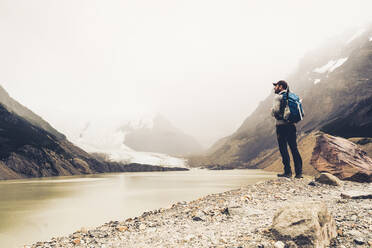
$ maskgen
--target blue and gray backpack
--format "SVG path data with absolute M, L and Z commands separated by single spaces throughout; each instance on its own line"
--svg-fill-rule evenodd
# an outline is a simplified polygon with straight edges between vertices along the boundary
M 286 106 L 284 112 L 283 119 L 291 123 L 296 123 L 302 120 L 304 116 L 304 112 L 302 106 L 302 100 L 295 94 L 291 92 L 287 92 L 286 94 L 283 94 L 283 100 L 286 102 Z

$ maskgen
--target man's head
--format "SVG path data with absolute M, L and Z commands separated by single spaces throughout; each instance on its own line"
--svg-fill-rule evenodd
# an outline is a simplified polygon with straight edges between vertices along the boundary
M 277 83 L 273 83 L 274 87 L 274 90 L 276 94 L 280 93 L 281 91 L 286 90 L 288 89 L 288 85 L 286 81 L 282 80 L 278 81 Z

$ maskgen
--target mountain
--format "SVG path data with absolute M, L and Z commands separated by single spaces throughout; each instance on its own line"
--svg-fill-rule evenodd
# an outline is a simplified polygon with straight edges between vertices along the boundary
M 177 170 L 181 168 L 168 168 L 143 164 L 127 164 L 115 162 L 109 162 L 88 153 L 68 141 L 64 135 L 60 133 L 44 120 L 11 98 L 4 89 L 0 87 L 0 179 L 13 179 L 33 177 L 60 176 L 109 172 L 140 171 L 150 171 Z
M 120 129 L 126 133 L 124 143 L 129 147 L 137 151 L 150 152 L 163 153 L 174 156 L 179 156 L 188 155 L 202 152 L 202 147 L 195 139 L 189 135 L 185 134 L 180 130 L 175 127 L 162 115 L 158 114 L 153 119 L 151 125 L 140 125 L 134 126 L 130 123 L 123 125 Z
M 24 106 L 22 105 L 12 98 L 9 95 L 1 85 L 0 86 L 0 103 L 9 111 L 23 118 L 32 124 L 40 127 L 46 131 L 54 135 L 57 139 L 62 140 L 66 138 L 65 135 L 62 134 L 56 130 L 48 123 L 40 117 Z
M 302 59 L 296 72 L 286 79 L 290 86 L 290 90 L 303 98 L 303 104 L 306 118 L 297 125 L 300 139 L 305 138 L 314 131 L 320 130 L 330 134 L 347 138 L 356 137 L 372 137 L 372 27 L 361 30 L 358 30 L 357 35 L 346 37 L 338 37 L 331 41 L 325 46 L 308 54 Z M 201 157 L 192 157 L 189 162 L 193 166 L 210 166 L 218 168 L 234 168 L 238 167 L 251 168 L 263 168 L 262 166 L 276 150 L 277 145 L 274 122 L 270 114 L 273 97 L 273 93 L 261 102 L 257 108 L 243 123 L 235 133 L 218 141 L 206 155 Z

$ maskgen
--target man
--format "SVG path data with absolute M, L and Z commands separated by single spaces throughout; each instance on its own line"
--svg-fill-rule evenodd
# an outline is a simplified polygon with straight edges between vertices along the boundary
M 302 173 L 302 159 L 299 152 L 297 147 L 296 136 L 296 129 L 295 124 L 287 121 L 283 118 L 286 107 L 286 102 L 282 97 L 289 92 L 289 88 L 287 82 L 282 80 L 276 83 L 273 83 L 276 96 L 275 96 L 272 110 L 272 114 L 276 120 L 276 129 L 277 137 L 280 153 L 282 157 L 282 162 L 284 166 L 284 173 L 276 175 L 279 177 L 285 177 L 290 178 L 292 177 L 292 173 L 290 165 L 290 159 L 287 147 L 287 143 L 291 150 L 292 156 L 294 161 L 295 173 L 296 173 L 295 178 L 303 178 Z

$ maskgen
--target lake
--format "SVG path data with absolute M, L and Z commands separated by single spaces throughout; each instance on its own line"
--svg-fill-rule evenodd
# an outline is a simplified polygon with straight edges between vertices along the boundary
M 190 201 L 209 194 L 222 192 L 242 186 L 277 177 L 272 173 L 259 170 L 230 170 L 216 171 L 197 169 L 193 169 L 189 171 L 162 172 L 114 173 L 60 177 L 0 181 L 0 247 L 22 247 L 26 244 L 49 240 L 53 237 L 64 236 L 84 227 L 89 228 L 101 225 L 112 220 L 122 220 L 140 215 L 145 211 L 161 208 L 168 208 L 174 203 L 181 201 Z

